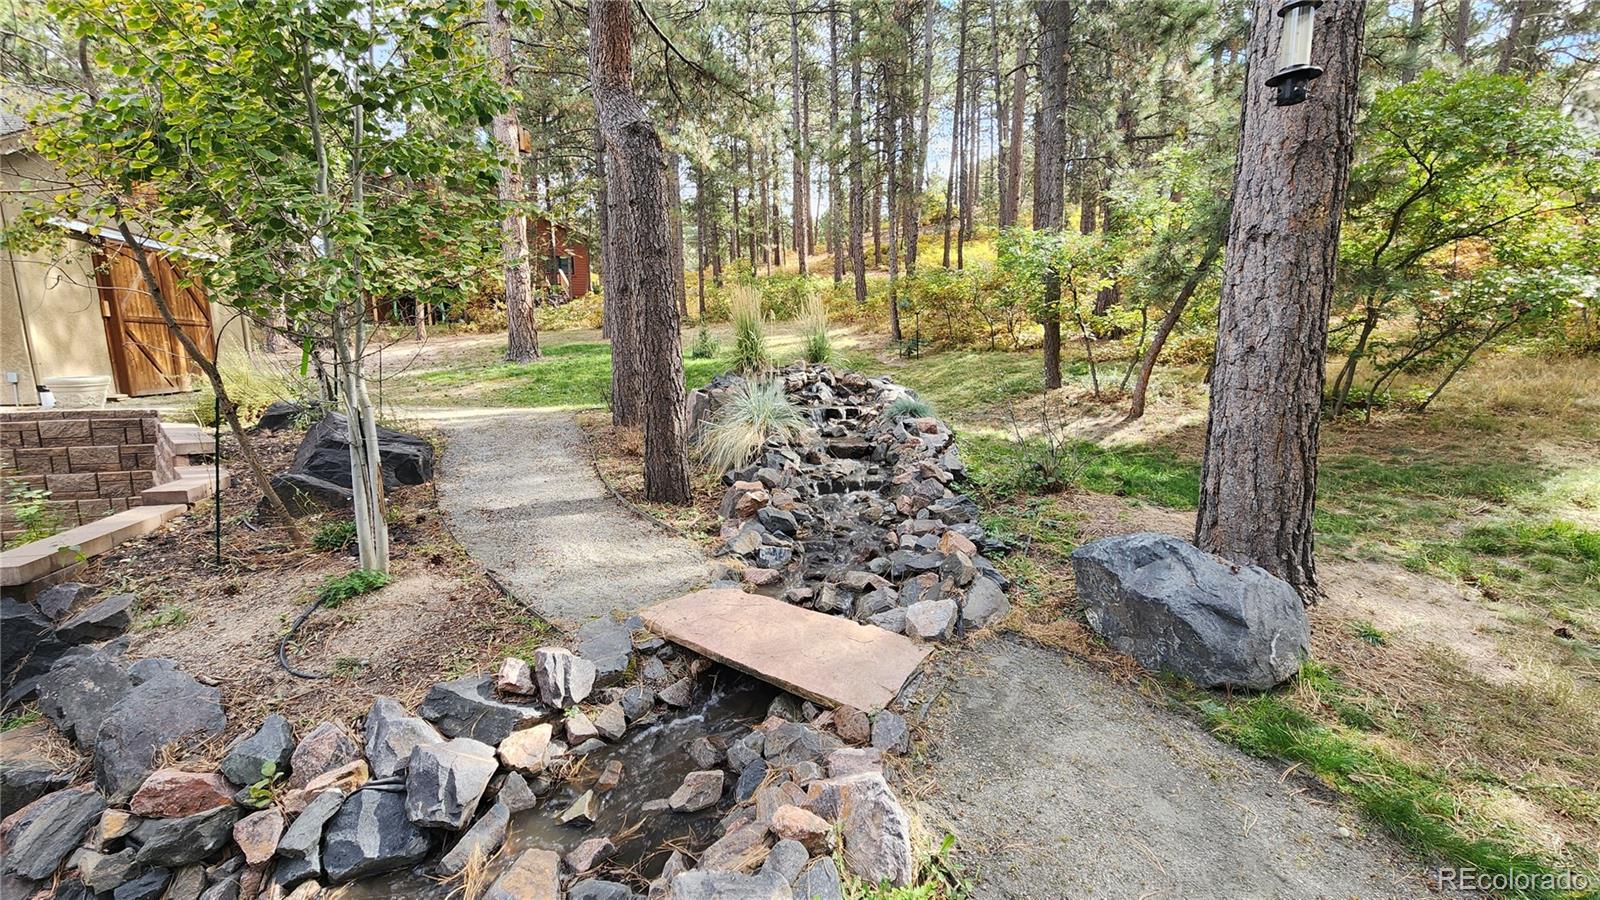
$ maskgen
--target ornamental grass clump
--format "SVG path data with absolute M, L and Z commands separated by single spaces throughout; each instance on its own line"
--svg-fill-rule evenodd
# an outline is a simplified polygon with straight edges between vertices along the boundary
M 758 374 L 767 370 L 771 364 L 770 352 L 767 345 L 765 317 L 762 310 L 760 295 L 754 288 L 740 285 L 732 290 L 730 298 L 730 319 L 733 335 L 732 362 L 735 370 L 747 375 Z
M 820 297 L 812 293 L 806 301 L 801 320 L 803 332 L 803 350 L 806 363 L 819 364 L 830 362 L 835 355 L 828 329 L 828 316 L 826 306 Z
M 699 454 L 711 472 L 719 473 L 742 466 L 749 462 L 765 442 L 773 438 L 790 440 L 806 426 L 807 420 L 803 413 L 789 401 L 780 383 L 771 379 L 747 379 L 732 389 L 699 441 Z

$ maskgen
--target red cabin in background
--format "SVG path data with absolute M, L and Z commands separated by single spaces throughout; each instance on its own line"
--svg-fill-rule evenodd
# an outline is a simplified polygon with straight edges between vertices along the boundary
M 564 289 L 568 300 L 580 298 L 589 292 L 591 285 L 590 259 L 587 245 L 572 235 L 566 226 L 558 224 L 553 226 L 546 218 L 529 219 L 529 249 L 533 262 L 532 276 L 537 287 L 543 277 L 543 284 Z

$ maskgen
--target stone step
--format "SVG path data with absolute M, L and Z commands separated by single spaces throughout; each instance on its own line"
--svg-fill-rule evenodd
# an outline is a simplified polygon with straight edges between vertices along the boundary
M 191 505 L 200 500 L 212 497 L 215 493 L 214 473 L 209 466 L 177 466 L 176 470 L 177 478 L 173 481 L 151 487 L 141 492 L 141 497 L 145 505 L 158 504 L 182 504 Z M 227 488 L 231 483 L 231 476 L 227 469 L 222 469 L 220 474 L 222 487 Z
M 209 456 L 215 453 L 216 447 L 212 434 L 194 424 L 182 423 L 169 423 L 163 422 L 162 427 L 173 447 L 176 455 L 183 456 Z
M 659 636 L 803 697 L 830 707 L 848 705 L 871 713 L 890 703 L 932 648 L 884 629 L 795 606 L 775 599 L 731 589 L 712 589 L 691 593 L 642 610 L 639 614 L 648 628 Z
M 159 504 L 136 507 L 56 534 L 33 542 L 0 552 L 0 586 L 13 587 L 26 584 L 72 564 L 97 556 L 126 541 L 150 533 L 187 509 L 184 504 Z

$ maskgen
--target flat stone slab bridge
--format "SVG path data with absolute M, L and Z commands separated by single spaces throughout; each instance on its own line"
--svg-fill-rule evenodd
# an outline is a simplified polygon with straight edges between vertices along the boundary
M 871 713 L 890 703 L 933 648 L 881 628 L 798 607 L 779 600 L 734 589 L 710 589 L 691 593 L 644 609 L 639 613 L 649 630 L 670 641 L 828 707 L 847 705 Z

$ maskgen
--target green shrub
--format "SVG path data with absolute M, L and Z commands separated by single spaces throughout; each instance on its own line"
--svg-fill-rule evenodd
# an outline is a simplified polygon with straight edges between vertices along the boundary
M 699 359 L 710 359 L 715 358 L 720 348 L 717 342 L 706 326 L 702 325 L 698 331 L 694 340 L 689 347 L 688 354 L 690 358 Z
M 334 521 L 323 525 L 312 536 L 312 544 L 315 549 L 322 551 L 340 551 L 346 549 L 356 540 L 356 529 L 354 521 Z
M 805 360 L 812 364 L 820 364 L 830 362 L 836 355 L 831 342 L 827 309 L 820 297 L 812 296 L 807 301 L 806 308 L 801 320 L 803 331 L 803 351 Z
M 325 608 L 332 609 L 337 608 L 349 599 L 380 589 L 392 580 L 386 573 L 365 569 L 358 569 L 341 576 L 331 577 L 325 581 L 318 593 L 318 598 Z
M 769 379 L 747 379 L 734 388 L 702 435 L 699 445 L 700 456 L 711 471 L 719 473 L 744 465 L 768 439 L 776 437 L 788 440 L 805 427 L 806 419 L 802 412 L 788 400 L 780 383 Z
M 907 395 L 900 397 L 890 404 L 885 411 L 885 417 L 891 421 L 900 418 L 918 418 L 929 417 L 933 415 L 932 407 L 928 402 L 917 397 Z
M 237 406 L 239 419 L 242 425 L 249 427 L 271 403 L 280 400 L 288 400 L 311 406 L 306 401 L 316 396 L 307 380 L 268 368 L 269 364 L 256 365 L 225 362 L 218 366 L 226 392 Z M 214 394 L 209 381 L 202 379 L 191 407 L 192 414 L 197 422 L 208 427 L 214 424 Z
M 766 336 L 766 323 L 762 308 L 760 295 L 753 289 L 746 286 L 737 286 L 731 292 L 730 315 L 733 331 L 733 369 L 745 374 L 757 374 L 769 368 L 772 363 Z
M 5 501 L 7 516 L 20 526 L 20 532 L 3 544 L 6 548 L 20 546 L 43 538 L 62 530 L 62 522 L 47 506 L 51 494 L 49 490 L 29 486 L 26 482 L 8 480 Z

